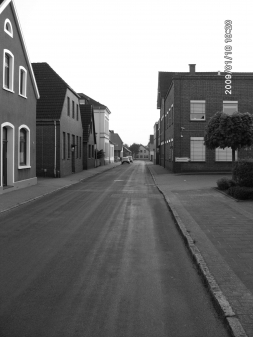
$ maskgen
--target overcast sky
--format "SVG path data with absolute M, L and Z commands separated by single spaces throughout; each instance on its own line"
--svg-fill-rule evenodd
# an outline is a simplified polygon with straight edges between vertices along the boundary
M 224 71 L 224 20 L 233 21 L 232 39 L 233 55 L 232 71 L 253 72 L 252 18 L 253 10 L 252 0 L 230 1 L 215 0 L 211 1 L 195 0 L 88 0 L 15 0 L 18 13 L 31 62 L 46 62 L 77 92 L 81 92 L 107 106 L 111 112 L 109 128 L 120 135 L 123 141 L 128 144 L 137 143 L 147 144 L 155 123 L 159 118 L 159 111 L 156 107 L 158 76 L 158 71 L 189 71 L 189 63 L 196 63 L 196 71 Z

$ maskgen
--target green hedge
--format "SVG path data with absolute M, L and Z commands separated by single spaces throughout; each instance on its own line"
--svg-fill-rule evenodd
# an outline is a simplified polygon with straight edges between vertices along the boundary
M 221 178 L 217 180 L 217 183 L 218 189 L 222 190 L 226 190 L 230 188 L 231 186 L 235 186 L 237 184 L 231 179 L 225 178 Z
M 233 186 L 228 189 L 228 194 L 234 198 L 237 199 L 242 200 L 246 200 L 253 199 L 253 188 L 249 187 L 235 186 Z
M 244 160 L 240 160 L 235 163 L 232 171 L 233 179 L 239 186 L 248 187 L 253 187 L 253 159 L 242 159 Z

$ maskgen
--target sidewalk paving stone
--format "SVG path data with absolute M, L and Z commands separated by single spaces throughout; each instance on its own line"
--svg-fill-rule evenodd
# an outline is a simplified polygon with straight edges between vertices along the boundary
M 38 178 L 38 183 L 35 185 L 17 190 L 9 191 L 7 193 L 0 195 L 0 213 L 18 206 L 25 203 L 41 197 L 47 194 L 52 193 L 58 190 L 79 182 L 83 180 L 96 175 L 104 172 L 121 165 L 121 162 L 116 162 L 104 166 L 100 166 L 96 168 L 82 171 L 62 178 Z
M 200 253 L 210 274 L 204 275 L 211 288 L 209 281 L 213 278 L 217 283 L 217 287 L 221 290 L 223 297 L 228 300 L 234 314 L 230 316 L 223 310 L 234 336 L 253 336 L 253 321 L 252 317 L 253 313 L 253 201 L 242 202 L 238 202 L 221 193 L 215 189 L 216 181 L 224 175 L 183 175 L 173 174 L 163 167 L 150 163 L 148 166 L 153 176 L 157 186 L 164 196 L 179 226 L 181 222 L 186 231 L 190 236 L 196 248 Z M 238 320 L 230 320 L 235 317 Z

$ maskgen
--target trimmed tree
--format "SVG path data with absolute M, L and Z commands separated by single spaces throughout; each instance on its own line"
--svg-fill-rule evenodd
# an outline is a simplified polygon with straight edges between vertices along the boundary
M 133 143 L 131 146 L 129 146 L 130 151 L 131 149 L 132 155 L 137 154 L 138 154 L 139 150 L 140 144 Z
M 205 135 L 204 139 L 204 143 L 208 149 L 215 149 L 219 147 L 223 149 L 227 147 L 232 148 L 232 161 L 235 162 L 235 151 L 243 147 L 251 146 L 253 143 L 253 115 L 248 113 L 244 113 L 236 112 L 231 115 L 221 112 L 217 112 L 209 121 L 207 126 Z

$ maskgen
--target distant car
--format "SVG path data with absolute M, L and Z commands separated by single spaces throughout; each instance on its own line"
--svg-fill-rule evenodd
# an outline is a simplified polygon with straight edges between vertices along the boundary
M 130 161 L 128 157 L 122 157 L 122 164 L 126 163 L 130 164 Z
M 130 163 L 133 163 L 133 159 L 132 156 L 128 156 Z

